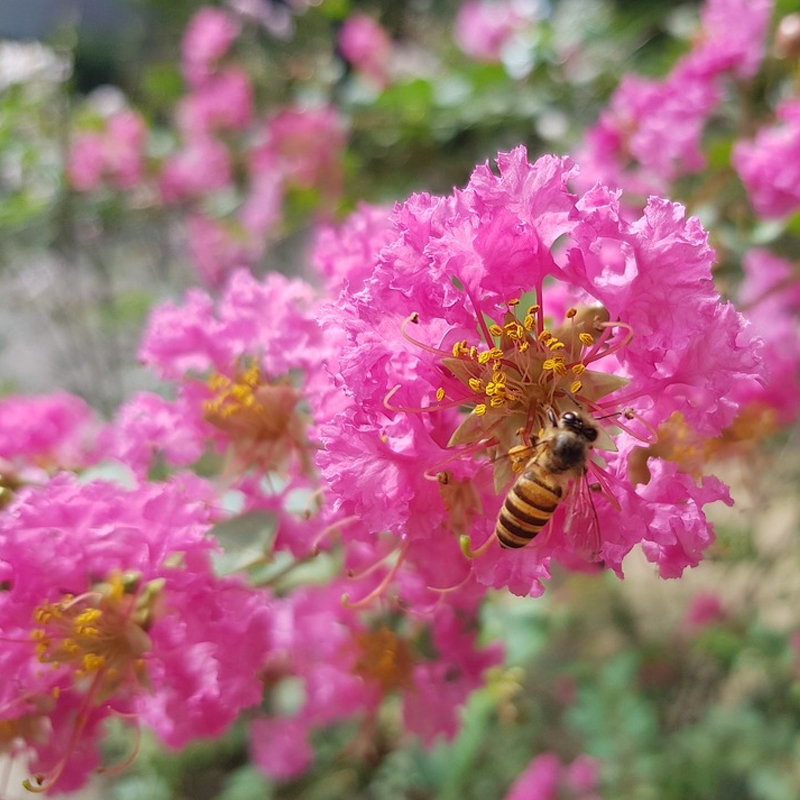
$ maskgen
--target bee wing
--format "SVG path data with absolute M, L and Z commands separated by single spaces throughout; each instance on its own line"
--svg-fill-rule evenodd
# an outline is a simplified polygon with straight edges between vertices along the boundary
M 576 553 L 589 561 L 593 562 L 598 560 L 602 544 L 602 540 L 597 512 L 594 503 L 593 494 L 586 473 L 574 479 L 564 502 L 565 510 L 564 530 Z

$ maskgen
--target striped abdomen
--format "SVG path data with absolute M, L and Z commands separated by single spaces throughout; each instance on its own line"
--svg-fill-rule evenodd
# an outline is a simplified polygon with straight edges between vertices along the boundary
M 542 529 L 550 519 L 563 499 L 564 489 L 561 482 L 536 464 L 531 464 L 518 477 L 509 492 L 499 513 L 495 529 L 495 533 L 501 545 L 506 548 L 520 548 L 528 544 Z

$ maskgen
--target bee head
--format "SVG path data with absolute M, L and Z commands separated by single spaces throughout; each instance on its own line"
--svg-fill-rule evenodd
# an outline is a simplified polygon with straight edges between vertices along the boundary
M 558 427 L 572 432 L 580 436 L 588 442 L 593 443 L 597 438 L 598 432 L 595 426 L 589 422 L 581 415 L 571 411 L 567 411 L 562 415 L 558 421 Z

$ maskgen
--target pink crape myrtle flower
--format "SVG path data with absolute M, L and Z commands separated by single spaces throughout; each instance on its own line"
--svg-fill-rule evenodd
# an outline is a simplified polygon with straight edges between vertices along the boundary
M 748 192 L 752 205 L 760 215 L 771 218 L 788 216 L 800 209 L 800 100 L 793 98 L 782 103 L 776 111 L 777 124 L 761 129 L 752 141 L 739 141 L 734 146 L 732 161 Z
M 738 290 L 737 303 L 751 324 L 754 331 L 764 340 L 764 360 L 770 369 L 765 380 L 743 382 L 735 387 L 733 391 L 745 409 L 759 407 L 774 417 L 773 424 L 786 425 L 797 419 L 800 412 L 800 284 L 796 271 L 788 261 L 762 248 L 756 248 L 746 253 L 743 260 L 744 280 Z M 768 428 L 773 427 L 762 416 L 762 423 Z
M 383 86 L 387 81 L 388 62 L 391 54 L 392 44 L 388 35 L 381 25 L 371 17 L 362 13 L 355 13 L 348 17 L 343 24 L 338 37 L 339 49 L 343 58 L 352 65 L 354 69 L 379 86 Z
M 217 299 L 199 289 L 190 290 L 182 304 L 166 303 L 152 311 L 140 350 L 140 360 L 171 386 L 174 399 L 164 400 L 145 394 L 124 407 L 114 424 L 113 446 L 108 452 L 130 466 L 137 475 L 148 475 L 154 466 L 167 469 L 190 466 L 203 454 L 218 459 L 218 480 L 244 495 L 245 508 L 269 510 L 279 520 L 275 548 L 287 548 L 300 557 L 308 554 L 329 523 L 325 512 L 310 514 L 313 509 L 287 508 L 284 503 L 296 490 L 312 496 L 319 486 L 312 463 L 318 424 L 341 410 L 344 402 L 327 372 L 335 363 L 337 339 L 323 336 L 317 320 L 319 300 L 316 290 L 306 282 L 273 273 L 260 280 L 244 269 L 232 274 Z
M 105 182 L 116 189 L 131 189 L 141 181 L 144 173 L 144 150 L 147 133 L 146 123 L 137 112 L 126 109 L 112 115 L 106 120 L 102 131 L 78 133 L 71 143 L 66 166 L 67 176 L 73 188 L 80 191 L 95 191 Z
M 413 196 L 394 211 L 395 240 L 379 252 L 375 269 L 362 289 L 344 290 L 322 315 L 324 330 L 348 337 L 339 359 L 339 379 L 352 404 L 320 429 L 324 448 L 316 458 L 337 512 L 355 519 L 345 534 L 355 541 L 367 541 L 386 530 L 397 537 L 403 558 L 431 547 L 465 567 L 483 586 L 508 587 L 517 594 L 540 593 L 552 557 L 573 566 L 598 559 L 621 576 L 623 557 L 638 543 L 668 577 L 698 563 L 714 534 L 702 510 L 709 501 L 729 499 L 726 486 L 709 475 L 699 483 L 664 460 L 652 457 L 642 478 L 629 477 L 629 455 L 677 412 L 701 436 L 716 436 L 735 418 L 739 404 L 728 397 L 729 387 L 760 372 L 756 341 L 748 334 L 745 321 L 714 289 L 710 271 L 714 256 L 701 225 L 679 205 L 653 196 L 632 222 L 621 215 L 619 194 L 599 185 L 580 196 L 569 191 L 578 169 L 570 159 L 545 156 L 531 164 L 521 146 L 497 157 L 499 176 L 486 165 L 477 167 L 467 187 L 447 197 Z M 492 531 L 512 475 L 506 455 L 526 434 L 534 440 L 549 418 L 581 408 L 600 421 L 601 437 L 587 468 L 596 488 L 582 504 L 589 523 L 565 528 L 567 503 L 561 505 L 531 546 L 511 551 L 498 546 Z M 582 538 L 584 528 L 601 531 L 593 546 Z
M 324 225 L 318 229 L 312 260 L 315 267 L 325 283 L 326 291 L 334 297 L 345 287 L 357 292 L 362 286 L 364 281 L 374 270 L 378 252 L 394 238 L 390 217 L 391 209 L 362 203 L 340 226 Z
M 208 431 L 202 427 L 200 419 L 191 413 L 192 407 L 180 402 L 171 402 L 160 396 L 149 392 L 139 392 L 119 408 L 113 422 L 102 437 L 102 451 L 105 457 L 117 460 L 125 464 L 141 480 L 147 480 L 151 470 L 158 462 L 159 458 L 174 466 L 189 466 L 197 462 L 204 452 Z
M 712 77 L 725 72 L 730 72 L 738 78 L 745 80 L 753 77 L 764 59 L 766 36 L 773 8 L 773 0 L 707 0 L 701 10 L 701 29 L 693 44 L 691 51 L 681 60 L 681 71 L 695 76 Z
M 248 154 L 248 173 L 249 181 L 244 199 L 237 212 L 237 217 L 242 228 L 253 244 L 250 249 L 256 253 L 260 253 L 281 221 L 286 188 L 282 168 L 278 158 L 256 150 Z
M 456 17 L 454 33 L 456 44 L 467 55 L 479 61 L 491 63 L 500 61 L 503 48 L 515 33 L 529 22 L 528 15 L 521 12 L 523 4 L 509 0 L 469 0 L 461 5 Z
M 177 151 L 168 157 L 161 166 L 161 172 L 159 176 L 159 187 L 162 200 L 166 203 L 174 203 L 199 198 L 230 187 L 232 179 L 232 161 L 231 154 L 225 144 L 218 140 L 207 136 L 199 136 L 187 142 Z
M 598 777 L 598 762 L 589 756 L 580 756 L 567 766 L 563 764 L 557 755 L 550 753 L 542 753 L 534 758 L 526 769 L 514 782 L 503 800 L 581 800 L 600 799 L 599 795 L 595 794 Z
M 95 443 L 101 427 L 92 409 L 80 398 L 66 392 L 57 392 L 53 394 L 32 396 L 16 395 L 0 398 L 0 472 L 8 477 L 14 474 L 23 479 L 26 472 L 32 471 L 47 473 L 61 469 L 70 470 L 80 469 L 96 462 L 97 455 Z
M 583 150 L 577 155 L 581 164 L 585 163 L 588 170 L 585 182 L 596 180 L 618 185 L 640 194 L 663 191 L 678 176 L 699 171 L 705 166 L 705 158 L 700 144 L 706 121 L 719 101 L 719 93 L 712 82 L 684 76 L 672 77 L 662 81 L 626 75 L 622 80 L 596 125 L 588 130 Z
M 273 608 L 273 637 L 265 673 L 268 684 L 279 687 L 282 679 L 301 680 L 302 702 L 293 714 L 256 721 L 251 730 L 251 747 L 255 761 L 263 771 L 279 780 L 297 776 L 307 769 L 314 755 L 308 744 L 310 735 L 325 726 L 360 715 L 366 720 L 361 736 L 368 740 L 379 708 L 390 695 L 400 698 L 404 730 L 417 735 L 424 746 L 431 747 L 441 738 L 452 739 L 460 728 L 460 710 L 471 692 L 482 684 L 483 673 L 502 659 L 497 646 L 481 647 L 475 642 L 477 598 L 454 593 L 423 617 L 367 614 L 340 599 L 350 586 L 339 579 L 327 585 L 301 588 L 284 597 Z M 288 747 L 296 753 L 296 757 L 276 758 L 276 753 L 285 753 Z
M 238 67 L 229 67 L 215 75 L 181 99 L 177 109 L 177 126 L 187 139 L 222 131 L 237 131 L 245 129 L 252 121 L 254 110 L 253 90 L 251 82 L 245 71 Z
M 194 87 L 199 86 L 214 73 L 220 61 L 229 50 L 239 32 L 239 27 L 232 15 L 218 8 L 207 6 L 200 8 L 191 19 L 184 34 L 181 45 L 181 65 L 183 74 L 187 82 Z
M 143 721 L 170 747 L 180 747 L 197 737 L 220 735 L 243 708 L 257 704 L 263 695 L 259 672 L 266 653 L 268 604 L 264 596 L 236 579 L 215 576 L 210 558 L 217 545 L 208 534 L 214 497 L 207 484 L 195 477 L 127 489 L 101 480 L 81 485 L 72 475 L 60 474 L 43 487 L 24 489 L 0 519 L 0 630 L 5 680 L 0 691 L 0 716 L 4 730 L 25 741 L 35 788 L 78 786 L 98 763 L 98 723 L 114 714 Z
M 664 79 L 645 79 L 630 75 L 623 79 L 596 124 L 587 131 L 584 144 L 576 156 L 584 171 L 582 186 L 587 188 L 595 180 L 645 196 L 650 193 L 663 193 L 676 178 L 701 171 L 706 163 L 702 140 L 708 121 L 723 97 L 723 77 L 729 73 L 743 80 L 755 74 L 764 57 L 766 31 L 772 7 L 771 0 L 709 0 L 703 9 L 701 29 L 689 52 L 678 61 Z
M 214 219 L 198 211 L 189 214 L 186 220 L 186 231 L 188 242 L 188 250 L 192 265 L 201 284 L 210 288 L 221 288 L 235 271 L 253 265 L 260 254 L 261 248 L 232 220 Z
M 324 197 L 332 199 L 340 193 L 343 176 L 341 159 L 346 140 L 346 134 L 343 120 L 335 108 L 324 106 L 320 107 L 288 107 L 275 114 L 267 123 L 265 141 L 258 147 L 264 152 L 263 157 L 276 161 L 287 186 L 305 189 L 318 188 Z

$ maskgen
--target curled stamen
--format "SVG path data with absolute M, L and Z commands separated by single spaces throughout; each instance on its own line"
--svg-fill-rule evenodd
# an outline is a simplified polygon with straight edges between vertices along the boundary
M 414 345 L 422 349 L 439 357 L 451 357 L 453 353 L 448 353 L 439 349 L 426 344 L 416 339 L 406 332 L 406 327 L 409 323 L 414 324 L 419 324 L 419 316 L 418 312 L 414 312 L 404 319 L 400 326 L 400 332 L 404 339 Z
M 593 477 L 600 488 L 600 492 L 604 495 L 611 505 L 619 512 L 621 512 L 621 507 L 609 485 L 609 477 L 599 464 L 590 460 L 587 466 Z
M 633 431 L 630 427 L 618 421 L 616 424 L 632 436 L 649 445 L 653 445 L 657 443 L 658 439 L 658 433 L 651 423 L 631 408 L 627 408 L 623 410 L 623 417 L 629 420 L 634 419 L 647 429 L 650 436 L 649 438 Z
M 495 541 L 498 538 L 492 533 L 483 544 L 480 545 L 476 550 L 472 550 L 470 536 L 465 534 L 459 537 L 459 545 L 462 552 L 467 559 L 475 559 L 485 554 Z
M 131 719 L 135 735 L 134 745 L 130 754 L 121 762 L 112 766 L 97 768 L 97 774 L 116 775 L 127 769 L 136 759 L 140 752 L 142 736 L 141 733 L 141 728 L 138 722 L 136 715 L 117 712 L 120 717 Z
M 408 545 L 406 544 L 400 548 L 400 553 L 396 562 L 378 586 L 364 597 L 356 601 L 350 601 L 349 596 L 344 594 L 341 601 L 343 606 L 352 609 L 361 609 L 367 607 L 371 602 L 384 593 L 396 575 L 404 561 L 408 550 Z
M 460 407 L 466 404 L 475 402 L 474 398 L 468 396 L 461 398 L 452 399 L 442 403 L 425 407 L 416 408 L 395 406 L 390 404 L 391 398 L 402 388 L 402 384 L 396 384 L 385 396 L 383 400 L 383 404 L 386 409 L 393 412 L 414 413 L 428 413 L 448 408 Z
M 426 588 L 430 591 L 441 595 L 440 602 L 448 594 L 464 587 L 468 583 L 472 576 L 469 572 L 461 582 L 448 587 L 434 587 L 426 584 Z
M 89 719 L 89 710 L 99 691 L 104 677 L 104 669 L 96 672 L 89 688 L 81 703 L 75 719 L 65 751 L 53 769 L 47 775 L 35 775 L 32 779 L 26 779 L 22 782 L 25 789 L 35 793 L 44 793 L 54 786 L 65 770 L 73 753 L 78 745 L 80 737 Z
M 320 543 L 327 537 L 333 534 L 340 533 L 342 527 L 359 519 L 355 516 L 348 516 L 327 526 L 312 540 L 309 552 L 310 556 L 316 556 L 320 551 Z
M 602 330 L 602 334 L 588 353 L 582 359 L 584 364 L 588 364 L 600 358 L 607 356 L 616 352 L 629 344 L 633 337 L 633 329 L 629 324 L 618 321 L 613 322 L 598 322 L 595 326 L 597 329 Z M 621 328 L 627 332 L 623 339 L 615 343 L 600 353 L 599 350 L 608 340 L 614 328 Z
M 349 579 L 357 581 L 366 578 L 374 572 L 394 555 L 397 553 L 400 548 L 399 546 L 391 549 L 386 553 L 360 572 L 356 572 L 352 569 L 348 569 L 346 574 Z

